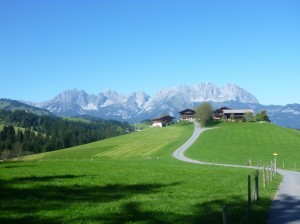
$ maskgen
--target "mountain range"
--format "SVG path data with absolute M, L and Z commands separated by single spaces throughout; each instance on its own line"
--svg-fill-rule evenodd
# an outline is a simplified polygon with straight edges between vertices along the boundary
M 257 112 L 263 110 L 267 110 L 269 116 L 272 122 L 281 126 L 300 129 L 300 104 L 291 104 L 283 106 L 277 105 L 270 105 L 266 106 L 259 103 L 256 97 L 242 88 L 234 84 L 229 84 L 223 87 L 219 87 L 209 82 L 197 84 L 192 86 L 182 85 L 171 88 L 163 89 L 152 97 L 142 91 L 138 91 L 128 95 L 121 94 L 113 90 L 106 90 L 98 94 L 89 94 L 82 90 L 73 89 L 64 91 L 51 100 L 39 103 L 33 102 L 26 102 L 26 103 L 49 111 L 60 116 L 69 116 L 88 115 L 108 119 L 112 119 L 126 121 L 133 123 L 141 121 L 145 119 L 151 119 L 166 114 L 170 114 L 171 116 L 178 117 L 178 112 L 185 109 L 195 107 L 203 102 L 210 102 L 214 108 L 225 106 L 236 109 L 243 109 L 250 108 Z

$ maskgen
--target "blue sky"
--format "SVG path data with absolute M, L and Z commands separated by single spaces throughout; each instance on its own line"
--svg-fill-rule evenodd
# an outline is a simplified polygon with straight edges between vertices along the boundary
M 161 89 L 182 84 L 193 85 L 197 83 L 210 82 L 220 87 L 230 83 L 234 83 L 255 95 L 263 105 L 277 104 L 300 103 L 300 0 L 213 0 L 209 1 L 203 0 L 108 0 L 0 0 L 0 98 L 6 98 L 36 101 L 49 100 L 64 90 L 75 88 L 96 94 L 106 89 L 113 89 L 125 95 L 141 89 L 152 96 Z

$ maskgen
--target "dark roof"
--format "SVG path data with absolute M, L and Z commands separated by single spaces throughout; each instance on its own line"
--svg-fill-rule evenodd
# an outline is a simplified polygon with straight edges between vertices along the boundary
M 223 113 L 224 110 L 230 110 L 230 108 L 226 107 L 221 107 L 213 111 L 213 113 Z
M 182 115 L 184 114 L 188 114 L 192 115 L 196 113 L 194 110 L 190 109 L 185 109 L 185 110 L 178 112 Z

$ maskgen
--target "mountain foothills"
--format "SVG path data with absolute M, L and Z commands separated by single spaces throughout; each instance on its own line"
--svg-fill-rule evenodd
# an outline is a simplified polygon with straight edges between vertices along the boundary
M 194 107 L 198 105 L 202 102 L 211 102 L 214 108 L 225 106 L 235 109 L 241 109 L 250 108 L 257 112 L 263 110 L 267 110 L 269 116 L 272 122 L 281 126 L 300 129 L 300 104 L 291 104 L 283 106 L 277 105 L 272 105 L 266 106 L 259 103 L 255 96 L 234 84 L 229 84 L 224 87 L 218 87 L 211 83 L 202 83 L 191 86 L 183 85 L 171 88 L 164 89 L 160 91 L 152 97 L 141 91 L 133 93 L 129 95 L 124 95 L 112 90 L 107 90 L 96 95 L 86 93 L 85 91 L 75 89 L 65 91 L 51 100 L 39 103 L 28 102 L 30 105 L 45 109 L 59 116 L 71 116 L 86 115 L 109 119 L 113 119 L 121 121 L 127 121 L 131 123 L 138 122 L 145 119 L 149 119 L 160 116 L 164 114 L 169 114 L 178 118 L 178 112 L 184 109 Z

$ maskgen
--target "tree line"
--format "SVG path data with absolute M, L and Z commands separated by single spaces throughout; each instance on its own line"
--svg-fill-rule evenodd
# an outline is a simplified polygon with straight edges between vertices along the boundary
M 80 145 L 107 138 L 124 134 L 130 132 L 133 128 L 126 122 L 121 122 L 113 120 L 104 120 L 96 118 L 86 117 L 84 118 L 84 122 L 79 119 L 70 121 L 64 118 L 53 116 L 32 114 L 24 111 L 14 111 L 0 110 L 0 122 L 5 124 L 0 133 L 0 153 L 3 159 L 14 157 L 18 157 L 22 155 L 46 152 L 69 147 Z

